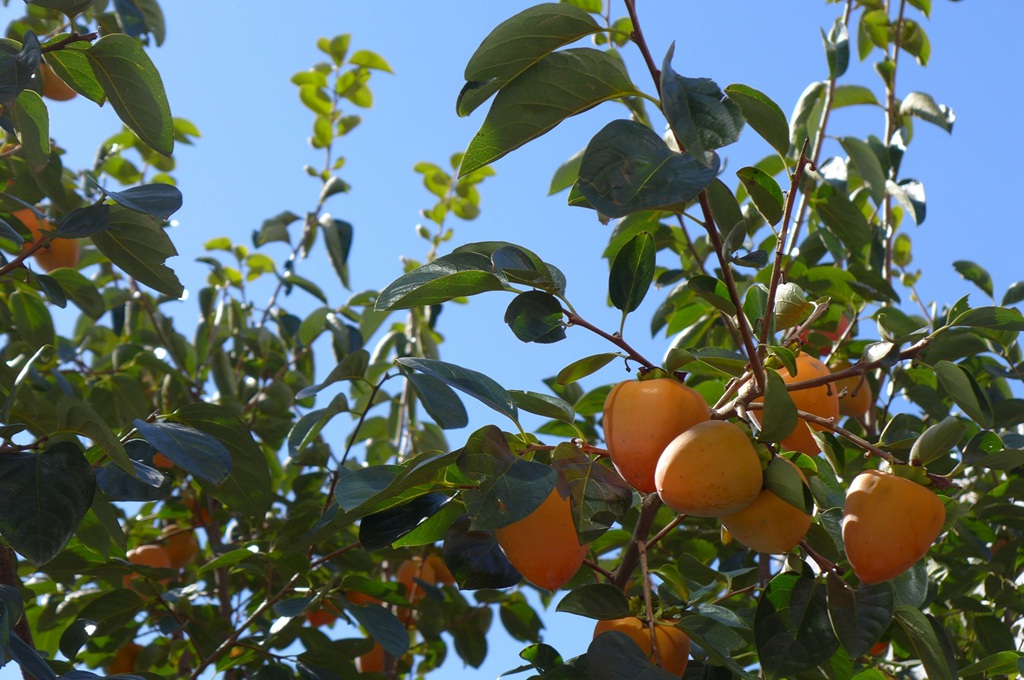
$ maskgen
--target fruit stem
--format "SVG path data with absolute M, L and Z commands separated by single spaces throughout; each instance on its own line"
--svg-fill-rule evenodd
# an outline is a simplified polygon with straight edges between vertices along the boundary
M 657 642 L 654 616 L 651 589 L 651 585 L 646 553 L 647 546 L 642 538 L 637 538 L 634 543 L 638 552 L 641 570 L 645 608 L 645 623 L 650 633 L 652 654 L 657 666 L 664 668 L 660 657 Z
M 664 528 L 659 531 L 650 539 L 644 544 L 644 550 L 649 549 L 659 541 L 672 530 L 686 519 L 687 515 L 681 513 L 671 520 Z

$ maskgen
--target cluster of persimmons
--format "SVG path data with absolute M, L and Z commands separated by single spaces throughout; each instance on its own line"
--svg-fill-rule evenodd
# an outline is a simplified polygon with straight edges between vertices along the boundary
M 813 507 L 799 507 L 773 493 L 764 480 L 767 465 L 789 466 L 806 487 L 807 479 L 797 463 L 762 446 L 760 455 L 748 429 L 728 420 L 716 419 L 701 393 L 672 377 L 656 377 L 619 383 L 609 392 L 604 405 L 603 429 L 609 458 L 622 478 L 641 494 L 657 493 L 664 504 L 681 515 L 719 518 L 726 540 L 735 539 L 757 553 L 784 554 L 801 544 L 813 520 Z M 897 475 L 868 468 L 851 480 L 843 509 L 842 535 L 847 559 L 862 584 L 880 583 L 902 574 L 924 556 L 941 531 L 945 518 L 944 504 L 930 489 Z M 545 502 L 529 516 L 497 531 L 498 541 L 512 564 L 531 582 L 550 591 L 563 586 L 581 567 L 589 547 L 578 542 L 568 499 L 555 488 Z M 841 415 L 861 418 L 873 404 L 872 390 L 862 374 L 804 388 L 793 386 L 788 394 L 797 410 L 837 423 Z M 599 622 L 594 635 L 613 629 L 629 635 L 650 657 L 671 672 L 683 675 L 691 642 L 671 621 L 655 621 L 653 633 L 639 617 Z M 777 450 L 815 456 L 822 452 L 809 427 L 821 431 L 827 426 L 801 420 L 793 432 L 778 442 Z M 832 374 L 832 369 L 806 351 L 797 355 L 794 373 L 782 368 L 779 375 L 787 386 Z M 537 533 L 546 535 L 545 551 L 537 552 Z M 851 366 L 847 362 L 832 365 L 835 371 Z

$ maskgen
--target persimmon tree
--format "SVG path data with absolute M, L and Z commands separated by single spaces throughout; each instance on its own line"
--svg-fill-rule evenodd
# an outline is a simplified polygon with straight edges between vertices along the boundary
M 635 1 L 547 3 L 526 8 L 487 34 L 467 66 L 457 114 L 489 107 L 466 152 L 416 166 L 432 203 L 422 211 L 424 252 L 391 282 L 350 282 L 349 259 L 355 227 L 327 211 L 349 189 L 340 148 L 372 101 L 371 76 L 391 72 L 386 59 L 344 34 L 318 41 L 324 60 L 292 78 L 309 113 L 318 189 L 306 208 L 270 216 L 246 245 L 221 236 L 206 242 L 208 279 L 195 285 L 199 322 L 187 328 L 167 311 L 185 287 L 165 262 L 176 251 L 164 228 L 181 203 L 172 149 L 200 135 L 188 120 L 174 117 L 146 48 L 164 41 L 163 17 L 155 1 L 33 0 L 0 41 L 2 323 L 0 485 L 0 662 L 18 663 L 26 677 L 308 678 L 428 676 L 454 651 L 469 666 L 482 664 L 494 618 L 525 647 L 508 671 L 546 678 L 789 678 L 980 677 L 1019 673 L 1021 422 L 1020 282 L 997 301 L 989 276 L 978 263 L 953 263 L 993 304 L 917 299 L 908 226 L 925 220 L 924 184 L 900 173 L 917 124 L 953 129 L 953 112 L 926 93 L 900 91 L 898 76 L 909 58 L 927 64 L 929 0 L 846 0 L 823 38 L 822 80 L 809 85 L 789 115 L 758 88 L 675 73 L 672 46 L 648 44 Z M 576 313 L 554 253 L 535 253 L 505 240 L 451 246 L 455 220 L 474 220 L 491 164 L 577 114 L 603 104 L 609 118 L 581 153 L 553 170 L 552 189 L 607 228 L 607 289 L 594 291 L 622 313 L 618 328 L 601 328 Z M 608 352 L 579 358 L 554 376 L 528 376 L 507 387 L 441 353 L 444 306 L 482 294 L 509 296 L 504 322 L 522 342 L 549 344 L 593 332 L 608 342 Z M 60 129 L 50 130 L 48 108 L 75 97 L 108 104 L 124 128 L 103 140 L 90 168 L 63 167 Z M 555 649 L 542 640 L 542 616 L 524 595 L 528 588 L 602 632 L 584 649 Z M 323 250 L 349 298 L 330 301 L 307 256 Z M 830 115 L 845 106 L 878 113 L 871 131 L 837 130 Z M 724 165 L 725 149 L 744 133 L 763 140 L 763 156 Z M 880 80 L 870 85 L 845 82 L 852 51 L 875 64 Z M 465 395 L 498 414 L 451 443 L 445 433 L 471 425 Z M 667 338 L 662 358 L 645 357 L 629 339 L 647 331 Z M 69 240 L 78 256 L 50 268 L 34 256 Z M 651 292 L 664 296 L 649 324 L 632 315 Z M 742 488 L 723 505 L 718 482 L 734 488 L 742 452 Z M 620 54 L 635 49 L 646 68 L 630 73 Z M 360 627 L 360 635 L 334 636 L 338 619 Z M 527 432 L 522 412 L 548 420 Z M 664 442 L 639 442 L 651 428 Z

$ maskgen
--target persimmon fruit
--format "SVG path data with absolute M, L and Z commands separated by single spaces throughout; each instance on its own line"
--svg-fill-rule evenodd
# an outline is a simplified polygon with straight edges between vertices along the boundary
M 379 643 L 374 642 L 374 647 L 368 652 L 358 657 L 355 662 L 358 673 L 380 673 L 384 671 L 385 652 Z
M 167 569 L 174 569 L 165 547 L 150 544 L 137 547 L 128 551 L 126 555 L 129 563 L 132 564 Z M 134 573 L 124 576 L 123 583 L 125 587 L 130 587 L 133 582 L 141 576 Z M 168 583 L 170 579 L 162 579 L 160 582 L 164 584 Z
M 42 96 L 55 101 L 67 101 L 77 96 L 77 92 L 61 79 L 47 63 L 41 62 L 39 69 L 39 73 L 42 83 Z
M 47 272 L 63 267 L 73 268 L 78 264 L 79 249 L 77 240 L 54 237 L 47 246 L 36 251 L 33 255 L 40 267 Z M 41 236 L 42 224 L 40 220 L 32 210 L 26 208 L 10 213 L 29 229 L 33 237 L 33 243 L 38 242 Z
M 639 491 L 648 493 L 655 492 L 654 472 L 659 458 L 667 445 L 677 436 L 696 424 L 710 419 L 710 410 L 703 397 L 695 390 L 672 378 L 660 378 L 649 380 L 632 380 L 621 382 L 611 390 L 605 400 L 603 422 L 604 436 L 611 461 L 625 481 Z
M 839 401 L 836 385 L 825 384 L 813 387 L 790 391 L 789 396 L 797 409 L 826 419 L 837 419 L 839 415 Z M 784 383 L 789 384 L 832 374 L 829 368 L 817 358 L 807 353 L 801 353 L 796 358 L 796 374 L 791 373 L 785 367 L 779 371 Z M 820 448 L 808 429 L 806 421 L 800 420 L 792 433 L 780 441 L 783 449 L 797 451 L 813 457 L 821 453 Z M 811 428 L 818 431 L 827 430 L 825 426 L 812 423 Z
M 807 533 L 812 522 L 812 516 L 784 500 L 765 487 L 751 504 L 739 511 L 720 518 L 722 525 L 732 537 L 756 552 L 771 554 L 785 553 L 797 546 Z M 797 465 L 786 459 L 779 456 L 776 460 L 795 469 L 803 483 L 807 484 L 806 478 Z
M 118 648 L 115 652 L 114 659 L 105 668 L 108 675 L 120 674 L 129 674 L 135 672 L 135 662 L 144 647 L 133 641 L 126 644 Z
M 570 500 L 562 496 L 556 486 L 542 504 L 526 517 L 504 527 L 495 530 L 497 541 L 511 564 L 528 580 L 535 585 L 553 591 L 565 584 L 579 569 L 587 553 L 589 545 L 580 544 L 571 511 Z
M 657 491 L 663 502 L 678 513 L 706 517 L 727 515 L 740 511 L 756 499 L 763 485 L 763 476 L 759 457 L 747 434 L 738 426 L 726 421 L 710 420 L 695 425 L 674 439 L 666 448 L 658 463 L 655 476 Z
M 456 581 L 453 575 L 447 566 L 442 557 L 436 554 L 431 554 L 426 559 L 426 565 L 432 567 L 438 583 L 445 585 L 455 585 Z
M 866 470 L 855 477 L 847 492 L 843 510 L 842 535 L 847 557 L 855 573 L 863 584 L 880 583 L 896 577 L 917 563 L 928 551 L 941 532 L 946 517 L 944 504 L 931 490 L 911 480 L 875 470 Z
M 871 388 L 865 377 L 858 375 L 836 381 L 834 386 L 838 399 L 839 413 L 846 416 L 858 418 L 864 416 L 869 410 L 874 402 L 874 399 Z M 831 368 L 833 373 L 851 367 L 850 361 L 840 361 L 833 364 Z
M 653 663 L 659 662 L 666 672 L 682 677 L 688 664 L 691 644 L 687 635 L 667 621 L 655 621 L 654 638 L 653 647 L 651 633 L 642 620 L 634 616 L 598 621 L 594 631 L 594 638 L 606 631 L 617 631 L 625 634 L 635 642 Z M 657 657 L 653 652 L 656 645 Z
M 174 469 L 175 465 L 168 457 L 158 451 L 152 458 L 152 464 L 156 469 L 169 470 Z
M 409 601 L 415 603 L 424 597 L 425 591 L 418 581 L 433 585 L 438 582 L 436 571 L 430 562 L 419 556 L 415 556 L 401 562 L 396 572 L 395 578 L 398 582 L 404 585 L 406 597 Z
M 330 627 L 338 618 L 336 614 L 326 607 L 322 607 L 317 610 L 305 612 L 304 616 L 311 627 Z
M 165 528 L 159 540 L 168 557 L 172 568 L 180 569 L 192 563 L 198 554 L 200 546 L 194 531 L 191 527 L 182 527 L 172 524 Z

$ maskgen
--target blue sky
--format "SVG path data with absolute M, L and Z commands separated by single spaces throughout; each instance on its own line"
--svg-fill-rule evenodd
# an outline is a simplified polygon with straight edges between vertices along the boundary
M 319 185 L 302 171 L 303 164 L 318 164 L 322 156 L 305 144 L 313 117 L 300 103 L 289 77 L 320 59 L 316 38 L 350 32 L 353 49 L 370 49 L 385 57 L 396 73 L 373 76 L 374 108 L 360 112 L 365 122 L 338 147 L 348 160 L 340 175 L 353 186 L 351 193 L 332 199 L 326 210 L 355 226 L 351 279 L 354 290 L 382 288 L 401 273 L 400 255 L 421 259 L 427 246 L 415 233 L 419 210 L 433 204 L 412 168 L 420 160 L 445 165 L 449 156 L 465 147 L 483 119 L 484 109 L 463 120 L 454 111 L 466 61 L 491 27 L 531 4 L 518 1 L 449 0 L 445 2 L 311 0 L 301 3 L 173 1 L 163 2 L 168 28 L 166 44 L 149 52 L 162 74 L 174 114 L 192 120 L 203 132 L 195 147 L 179 147 L 177 176 L 185 201 L 171 235 L 181 254 L 169 262 L 192 293 L 206 278 L 206 266 L 195 262 L 206 239 L 222 234 L 246 245 L 262 221 L 287 209 L 300 214 L 315 206 Z M 926 70 L 902 55 L 898 91 L 925 91 L 957 112 L 953 135 L 919 122 L 902 173 L 925 183 L 929 215 L 923 226 L 910 228 L 923 301 L 949 303 L 968 293 L 981 306 L 984 295 L 952 270 L 953 259 L 971 259 L 991 271 L 998 296 L 1023 275 L 1016 218 L 1016 164 L 1024 146 L 1016 115 L 1022 108 L 1019 77 L 1005 57 L 1018 40 L 1024 5 L 1014 0 L 935 1 L 932 19 L 924 21 L 934 53 Z M 770 95 L 788 115 L 805 85 L 828 75 L 818 28 L 829 29 L 842 6 L 811 0 L 786 2 L 646 0 L 638 4 L 643 27 L 657 61 L 675 43 L 674 69 L 682 75 L 750 85 Z M 471 241 L 503 239 L 524 245 L 566 272 L 569 298 L 583 317 L 610 331 L 618 328 L 619 314 L 605 305 L 606 265 L 600 257 L 610 231 L 591 212 L 565 206 L 565 195 L 546 196 L 551 173 L 611 118 L 625 115 L 622 108 L 608 103 L 573 120 L 495 164 L 496 175 L 481 185 L 483 214 L 473 223 L 456 222 L 452 246 Z M 501 323 L 508 296 L 494 294 L 444 311 L 442 358 L 487 373 L 508 388 L 542 390 L 542 380 L 578 357 L 612 349 L 578 328 L 558 345 L 523 345 Z M 51 106 L 53 134 L 69 152 L 68 167 L 88 165 L 100 140 L 120 127 L 112 111 L 80 99 Z M 546 639 L 568 657 L 584 651 L 592 627 L 587 621 L 561 614 L 547 619 Z M 661 358 L 669 339 L 649 336 L 647 321 L 665 293 L 653 291 L 625 328 L 627 339 L 649 357 Z M 459 678 L 491 678 L 516 665 L 518 644 L 507 640 L 496 620 L 490 657 L 481 670 L 457 670 Z M 724 150 L 727 175 L 766 156 L 770 149 L 748 129 L 739 143 Z M 297 270 L 321 285 L 335 304 L 347 297 L 320 251 Z M 882 117 L 844 111 L 833 118 L 835 134 L 882 134 Z M 853 63 L 844 80 L 882 90 L 871 65 L 878 51 L 866 63 Z M 468 403 L 472 422 L 467 431 L 448 434 L 453 448 L 472 430 L 497 420 L 492 413 Z M 634 50 L 624 50 L 635 82 L 647 92 L 654 89 Z M 590 387 L 627 378 L 616 362 L 584 384 Z M 177 319 L 187 328 L 197 312 L 193 298 L 176 304 Z M 319 304 L 296 295 L 285 303 L 298 311 Z M 282 259 L 287 247 L 277 243 L 263 252 Z M 21 676 L 10 665 L 0 671 L 0 680 Z M 15 1 L 0 16 L 21 10 Z M 832 142 L 824 156 L 839 153 Z M 612 15 L 625 14 L 617 1 Z

